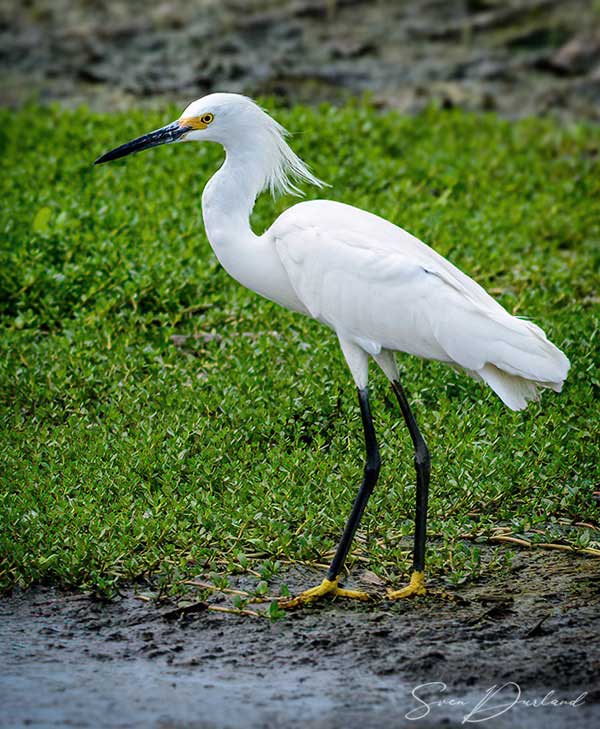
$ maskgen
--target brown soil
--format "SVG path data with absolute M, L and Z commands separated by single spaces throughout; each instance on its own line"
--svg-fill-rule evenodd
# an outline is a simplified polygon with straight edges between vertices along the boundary
M 600 10 L 596 0 L 264 0 L 166 0 L 157 4 L 141 0 L 90 2 L 86 0 L 3 0 L 0 10 L 0 104 L 19 104 L 30 98 L 74 104 L 85 102 L 100 110 L 169 101 L 181 105 L 213 90 L 276 95 L 291 101 L 341 101 L 353 95 L 370 92 L 378 103 L 413 113 L 432 102 L 478 110 L 494 109 L 509 117 L 550 113 L 561 116 L 600 119 Z
M 286 727 L 299 722 L 315 727 L 377 727 L 382 729 L 414 725 L 404 715 L 426 709 L 410 692 L 445 703 L 430 705 L 429 715 L 413 723 L 418 727 L 457 726 L 494 685 L 502 687 L 492 703 L 509 707 L 520 688 L 522 702 L 483 723 L 493 729 L 507 727 L 556 729 L 599 726 L 600 718 L 600 578 L 597 559 L 539 551 L 518 553 L 510 574 L 462 586 L 453 601 L 436 595 L 395 603 L 383 601 L 369 605 L 330 600 L 289 614 L 277 622 L 205 610 L 177 613 L 176 605 L 142 601 L 130 587 L 119 600 L 105 602 L 44 587 L 16 593 L 0 602 L 0 650 L 4 660 L 0 678 L 0 726 L 213 728 Z M 282 576 L 292 589 L 304 588 L 320 579 L 320 574 L 297 570 Z M 553 706 L 552 700 L 575 701 L 577 705 Z M 212 605 L 225 605 L 224 598 L 211 598 Z M 481 718 L 491 701 L 471 719 Z M 545 707 L 524 704 L 544 700 Z M 442 682 L 419 690 L 419 684 Z
M 522 702 L 483 723 L 486 728 L 552 729 L 600 726 L 600 577 L 595 559 L 539 551 L 518 553 L 509 576 L 491 576 L 459 588 L 455 601 L 432 596 L 405 602 L 359 605 L 328 601 L 290 614 L 278 622 L 205 610 L 173 612 L 178 606 L 138 600 L 139 585 L 128 588 L 120 599 L 108 603 L 42 586 L 0 600 L 0 726 L 212 728 L 286 727 L 300 722 L 315 727 L 403 727 L 414 724 L 404 716 L 424 706 L 410 694 L 422 683 L 442 682 L 417 692 L 432 699 L 429 715 L 413 723 L 419 727 L 458 726 L 491 686 L 503 687 L 493 703 L 510 705 L 519 686 Z M 493 108 L 508 116 L 545 112 L 600 119 L 600 65 L 597 3 L 580 0 L 429 0 L 422 2 L 347 0 L 277 2 L 265 0 L 178 0 L 152 5 L 140 0 L 93 3 L 82 0 L 5 0 L 0 9 L 0 103 L 20 104 L 31 96 L 73 104 L 87 101 L 100 110 L 167 99 L 181 103 L 215 89 L 276 94 L 291 100 L 338 100 L 369 90 L 382 104 L 414 112 L 432 100 L 473 109 Z M 281 576 L 296 590 L 312 585 L 322 576 L 298 570 Z M 552 700 L 577 702 L 554 707 Z

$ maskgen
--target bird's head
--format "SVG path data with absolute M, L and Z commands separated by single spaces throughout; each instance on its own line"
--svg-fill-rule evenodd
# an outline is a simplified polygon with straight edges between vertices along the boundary
M 289 147 L 285 141 L 286 130 L 248 97 L 231 93 L 213 93 L 191 103 L 176 121 L 124 144 L 100 156 L 94 164 L 105 163 L 155 146 L 184 141 L 206 141 L 220 143 L 228 151 L 243 155 L 254 154 L 262 171 L 261 188 L 268 187 L 271 191 L 298 192 L 293 180 L 303 180 L 319 186 L 324 184 L 315 177 Z
M 99 164 L 117 159 L 159 145 L 183 141 L 210 141 L 224 144 L 239 136 L 244 127 L 260 124 L 259 115 L 267 116 L 256 104 L 246 97 L 236 94 L 216 93 L 208 95 L 193 102 L 186 108 L 178 119 L 169 124 L 126 143 L 104 154 L 96 160 L 94 164 Z

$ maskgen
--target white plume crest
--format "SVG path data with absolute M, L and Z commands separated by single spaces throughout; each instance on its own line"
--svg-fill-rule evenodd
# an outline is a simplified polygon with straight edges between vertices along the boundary
M 302 195 L 299 184 L 305 182 L 321 188 L 327 184 L 316 177 L 309 168 L 288 145 L 286 139 L 289 135 L 286 129 L 250 98 L 239 94 L 220 92 L 207 95 L 191 103 L 183 112 L 180 118 L 200 118 L 204 115 L 210 115 L 214 121 L 206 128 L 190 132 L 185 139 L 217 142 L 225 148 L 226 154 L 237 160 L 245 160 L 247 174 L 252 176 L 257 196 L 267 189 L 274 197 L 280 194 Z
M 328 185 L 314 175 L 300 157 L 291 149 L 286 140 L 289 135 L 288 131 L 268 114 L 261 109 L 267 121 L 264 126 L 264 144 L 265 175 L 261 191 L 268 190 L 274 198 L 280 194 L 291 194 L 299 196 L 303 194 L 297 184 L 305 182 L 321 188 Z

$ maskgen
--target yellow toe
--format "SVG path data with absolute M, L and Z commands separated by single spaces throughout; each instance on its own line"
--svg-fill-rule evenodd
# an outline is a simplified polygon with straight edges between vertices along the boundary
M 370 600 L 371 596 L 367 593 L 363 591 L 346 589 L 342 588 L 337 588 L 334 593 L 336 597 L 343 597 L 353 599 L 366 600 Z
M 410 597 L 417 595 L 422 595 L 426 593 L 424 572 L 414 571 L 411 577 L 411 579 L 408 585 L 398 590 L 394 590 L 388 589 L 387 594 L 389 599 L 395 600 Z
M 278 602 L 280 608 L 287 609 L 298 607 L 312 602 L 323 596 L 328 595 L 335 597 L 343 597 L 355 599 L 366 600 L 370 599 L 368 593 L 355 590 L 350 590 L 338 587 L 338 579 L 331 581 L 325 578 L 321 584 L 317 586 L 304 591 L 298 595 L 290 598 L 281 598 Z
M 332 592 L 337 589 L 337 579 L 333 581 L 324 579 L 321 584 L 317 586 L 304 591 L 296 596 L 288 598 L 282 598 L 278 601 L 279 607 L 286 609 L 297 607 L 312 602 L 322 596 Z

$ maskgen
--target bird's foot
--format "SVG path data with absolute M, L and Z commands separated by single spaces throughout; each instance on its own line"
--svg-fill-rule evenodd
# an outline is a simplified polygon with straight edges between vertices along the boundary
M 424 572 L 420 571 L 413 571 L 409 584 L 398 590 L 394 590 L 388 589 L 387 594 L 388 598 L 393 600 L 411 597 L 417 595 L 422 595 L 426 593 Z
M 304 591 L 296 596 L 287 598 L 281 598 L 278 603 L 280 608 L 287 609 L 298 607 L 314 601 L 326 595 L 334 597 L 342 597 L 363 600 L 369 600 L 371 596 L 367 593 L 362 591 L 345 589 L 338 586 L 338 578 L 332 581 L 324 579 L 321 584 L 317 586 Z

